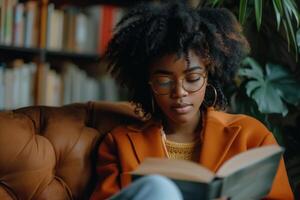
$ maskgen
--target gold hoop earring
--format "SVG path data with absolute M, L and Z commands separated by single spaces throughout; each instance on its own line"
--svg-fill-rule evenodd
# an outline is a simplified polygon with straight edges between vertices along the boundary
M 203 103 L 204 103 L 206 107 L 215 107 L 217 101 L 217 97 L 218 97 L 216 88 L 211 84 L 207 84 L 206 89 L 206 95 L 208 90 L 207 89 L 208 87 L 212 88 L 213 92 L 214 98 L 212 102 L 213 103 L 211 103 L 204 99 Z

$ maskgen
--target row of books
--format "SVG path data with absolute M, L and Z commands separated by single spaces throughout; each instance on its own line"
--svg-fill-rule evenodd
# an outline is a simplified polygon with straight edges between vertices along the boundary
M 38 47 L 38 41 L 39 17 L 38 2 L 30 1 L 23 3 L 18 3 L 18 0 L 2 0 L 0 3 L 0 43 L 3 45 L 12 45 L 26 47 Z
M 7 64 L 3 63 L 0 64 L 0 110 L 9 109 L 26 106 L 33 105 L 34 101 L 34 84 L 37 65 L 33 63 L 23 63 L 17 60 L 10 65 L 12 66 L 7 66 Z
M 77 7 L 66 7 L 59 9 L 52 3 L 45 6 L 40 6 L 38 1 L 26 1 L 25 3 L 21 3 L 16 0 L 2 0 L 0 3 L 0 43 L 4 45 L 9 45 L 25 47 L 39 47 L 57 51 L 86 52 L 97 53 L 102 54 L 105 50 L 107 44 L 113 33 L 113 28 L 124 12 L 124 9 L 116 6 L 108 5 L 99 5 L 87 7 L 82 9 Z
M 115 6 L 107 5 L 103 5 L 91 6 L 84 9 L 79 9 L 75 7 L 70 7 L 62 9 L 55 9 L 54 4 L 49 4 L 48 7 L 47 30 L 46 48 L 53 50 L 63 50 L 79 52 L 96 52 L 101 55 L 105 50 L 108 42 L 111 38 L 113 33 L 113 29 L 115 25 L 120 19 L 124 13 L 124 9 Z
M 56 72 L 55 70 L 51 69 L 49 64 L 44 64 L 41 71 L 41 75 L 40 84 L 35 84 L 37 80 L 36 77 L 37 65 L 34 63 L 24 63 L 19 60 L 17 60 L 10 64 L 0 64 L 0 110 L 13 109 L 26 106 L 35 105 L 34 95 L 37 90 L 39 95 L 37 104 L 41 105 L 58 106 L 75 102 L 82 102 L 100 100 L 98 99 L 105 100 L 115 101 L 119 100 L 119 89 L 114 81 L 110 76 L 106 75 L 101 76 L 99 80 L 88 76 L 85 71 L 81 69 L 77 66 L 71 63 L 64 63 L 63 70 L 61 73 Z M 38 85 L 38 88 L 34 87 Z

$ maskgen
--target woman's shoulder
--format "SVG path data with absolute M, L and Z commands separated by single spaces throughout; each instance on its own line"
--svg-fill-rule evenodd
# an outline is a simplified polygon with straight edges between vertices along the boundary
M 245 114 L 240 114 L 227 112 L 223 111 L 215 110 L 211 110 L 211 112 L 210 113 L 217 118 L 225 123 L 239 123 L 246 122 L 257 123 L 261 123 L 260 121 L 253 117 Z
M 154 120 L 149 120 L 147 121 L 142 121 L 133 123 L 125 124 L 120 125 L 113 128 L 110 132 L 111 135 L 116 136 L 121 136 L 125 134 L 125 135 L 130 132 L 137 133 L 142 133 L 146 131 L 148 129 L 155 126 L 155 127 L 159 128 L 161 125 L 160 123 Z
M 231 127 L 235 126 L 236 127 L 240 127 L 243 129 L 245 129 L 251 131 L 270 132 L 268 129 L 262 122 L 255 118 L 251 116 L 243 114 L 238 114 L 221 111 L 210 109 L 212 110 L 208 110 L 208 114 L 207 115 L 208 119 L 215 120 L 222 124 L 226 127 Z
M 125 142 L 127 139 L 127 133 L 131 131 L 130 130 L 129 125 L 123 124 L 115 127 L 111 130 L 103 135 L 101 142 L 102 143 L 116 143 L 117 141 L 121 141 Z
M 263 123 L 253 117 L 243 114 L 235 114 L 219 111 L 214 111 L 216 110 L 208 112 L 208 120 L 213 120 L 214 125 L 217 123 L 222 124 L 220 125 L 224 127 L 224 130 L 228 130 L 225 132 L 232 131 L 238 133 L 236 139 L 242 143 L 248 145 L 248 147 L 260 146 L 263 144 L 268 143 L 272 144 L 276 143 L 274 138 L 273 135 Z
M 112 145 L 110 144 L 115 144 L 123 146 L 129 146 L 125 144 L 131 144 L 132 140 L 134 140 L 138 139 L 143 141 L 147 141 L 149 137 L 156 137 L 154 136 L 155 134 L 153 133 L 158 133 L 160 129 L 160 124 L 156 123 L 152 121 L 148 121 L 146 122 L 137 123 L 129 124 L 125 124 L 117 126 L 103 136 L 101 142 Z

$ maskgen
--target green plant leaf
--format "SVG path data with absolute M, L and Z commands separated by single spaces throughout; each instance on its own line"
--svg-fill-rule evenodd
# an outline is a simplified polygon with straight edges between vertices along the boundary
M 296 34 L 297 43 L 299 50 L 300 48 L 300 30 L 299 28 Z
M 246 57 L 242 62 L 242 66 L 249 66 L 250 68 L 243 67 L 238 70 L 238 75 L 243 76 L 247 76 L 245 77 L 251 78 L 263 80 L 264 76 L 262 69 L 262 68 L 253 58 L 249 57 Z
M 264 121 L 265 117 L 266 119 L 266 114 L 263 113 L 259 111 L 257 105 L 255 101 L 245 94 L 245 86 L 243 85 L 231 96 L 230 101 L 230 106 L 233 112 L 238 113 L 243 113 L 252 116 L 261 121 Z
M 275 88 L 267 81 L 265 81 L 262 85 L 253 92 L 251 96 L 256 102 L 258 106 L 259 111 L 265 113 L 269 114 L 272 113 L 281 113 L 284 117 L 288 113 L 288 109 L 287 107 L 282 100 L 280 92 Z M 248 86 L 247 84 L 246 87 Z
M 257 103 L 245 93 L 245 83 L 243 83 L 240 87 L 236 89 L 235 93 L 232 94 L 230 100 L 230 107 L 232 112 L 237 113 L 241 113 L 249 115 L 254 117 L 262 122 L 271 130 L 277 141 L 277 142 L 281 142 L 282 140 L 280 130 L 276 125 L 276 124 L 270 122 L 269 119 L 268 114 L 263 113 L 258 110 Z
M 288 51 L 290 51 L 290 39 L 289 30 L 285 19 L 283 19 L 282 23 L 283 21 L 283 23 L 286 35 L 287 42 L 288 46 Z
M 287 84 L 282 83 L 282 85 L 276 86 L 282 91 L 284 100 L 287 102 L 296 106 L 298 106 L 300 102 L 299 101 L 300 97 L 299 92 L 300 84 L 295 82 L 291 82 Z
M 286 103 L 290 103 L 295 105 L 299 105 L 300 101 L 300 93 L 298 92 L 300 85 L 285 68 L 279 65 L 272 64 L 268 63 L 265 68 L 265 75 L 264 75 L 260 65 L 256 61 L 251 58 L 247 58 L 247 59 L 244 63 L 243 67 L 240 71 L 239 75 L 248 77 L 249 79 L 244 81 L 246 81 L 245 87 L 246 89 L 246 94 L 256 102 L 258 107 L 258 110 L 266 114 L 275 113 L 280 113 L 284 116 L 288 113 L 288 109 Z
M 213 7 L 214 7 L 222 1 L 220 0 L 210 0 L 209 2 L 212 6 Z
M 249 97 L 251 96 L 254 91 L 262 85 L 262 82 L 255 80 L 251 80 L 247 82 L 246 93 Z
M 247 7 L 247 2 L 249 1 L 245 0 L 241 0 L 240 2 L 239 11 L 239 20 L 242 25 L 244 25 L 246 17 Z
M 282 16 L 283 12 L 282 1 L 280 0 L 273 0 L 273 4 L 276 9 L 277 9 Z
M 274 81 L 278 81 L 291 78 L 291 77 L 288 71 L 280 65 L 268 63 L 266 65 L 266 76 L 267 76 L 269 80 Z
M 268 77 L 269 81 L 273 84 L 275 88 L 278 88 L 282 95 L 281 96 L 285 101 L 296 106 L 299 105 L 300 101 L 300 94 L 299 90 L 300 86 L 300 83 L 295 80 L 292 76 L 288 70 L 279 65 L 273 64 L 268 63 L 266 66 L 266 76 Z
M 254 1 L 255 5 L 255 13 L 256 19 L 257 29 L 260 30 L 260 28 L 262 20 L 262 9 L 263 5 L 262 4 L 262 0 L 256 0 Z
M 291 20 L 288 9 L 285 6 L 284 11 L 285 9 L 285 15 L 287 23 L 287 27 L 288 31 L 289 34 L 292 39 L 293 44 L 295 51 L 296 55 L 296 59 L 297 61 L 298 49 L 298 48 L 295 34 L 293 26 Z
M 297 28 L 299 25 L 299 13 L 297 7 L 297 6 L 294 0 L 284 0 L 283 2 L 285 10 L 286 8 L 288 12 L 290 17 L 294 16 L 294 19 L 295 17 L 297 24 Z
M 276 19 L 277 25 L 277 31 L 279 31 L 280 27 L 281 19 L 283 14 L 283 10 L 281 2 L 281 0 L 273 0 L 272 3 L 273 1 L 273 5 L 275 12 Z

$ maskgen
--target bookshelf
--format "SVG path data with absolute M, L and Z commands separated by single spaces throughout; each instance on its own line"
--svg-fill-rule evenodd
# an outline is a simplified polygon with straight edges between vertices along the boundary
M 119 90 L 113 81 L 104 71 L 101 67 L 101 57 L 102 56 L 108 41 L 112 35 L 112 30 L 114 25 L 124 12 L 125 8 L 138 2 L 139 1 L 95 0 L 91 1 L 45 0 L 4 0 L 0 2 L 0 110 L 11 109 L 25 106 L 36 105 L 60 105 L 75 102 L 101 99 L 114 100 L 118 100 L 117 92 Z M 110 94 L 112 90 L 116 94 Z

